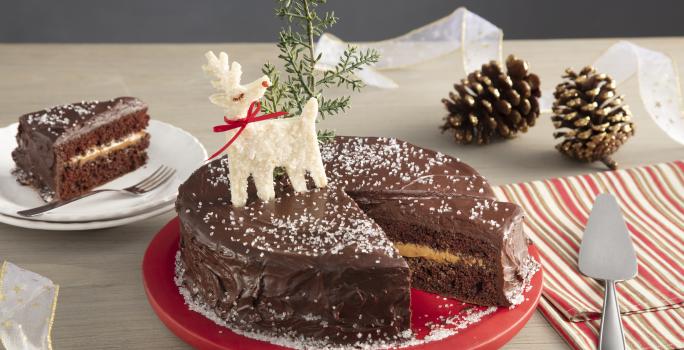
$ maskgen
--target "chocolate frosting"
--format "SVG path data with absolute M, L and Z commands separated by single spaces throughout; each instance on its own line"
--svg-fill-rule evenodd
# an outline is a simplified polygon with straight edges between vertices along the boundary
M 277 199 L 268 203 L 260 202 L 251 181 L 248 190 L 250 197 L 245 208 L 233 208 L 230 204 L 227 158 L 217 159 L 198 169 L 180 188 L 176 206 L 181 224 L 180 271 L 179 282 L 196 303 L 204 304 L 234 329 L 273 335 L 330 341 L 336 344 L 353 344 L 360 341 L 403 338 L 410 328 L 410 272 L 405 260 L 399 256 L 386 232 L 372 219 L 374 215 L 417 222 L 441 230 L 450 226 L 459 228 L 458 232 L 475 237 L 501 251 L 503 246 L 509 246 L 510 232 L 520 225 L 521 211 L 516 205 L 492 201 L 493 193 L 487 182 L 470 167 L 454 158 L 394 139 L 380 138 L 338 137 L 323 145 L 321 151 L 329 181 L 328 187 L 295 194 L 286 177 L 276 181 Z M 503 287 L 503 265 L 507 264 L 515 270 L 516 261 L 511 261 L 502 254 L 495 259 Z
M 39 135 L 52 143 L 63 143 L 76 134 L 87 133 L 104 124 L 128 115 L 147 111 L 147 105 L 139 99 L 132 97 L 120 97 L 105 101 L 85 101 L 53 107 L 23 115 L 19 118 L 20 128 L 27 130 L 35 137 Z

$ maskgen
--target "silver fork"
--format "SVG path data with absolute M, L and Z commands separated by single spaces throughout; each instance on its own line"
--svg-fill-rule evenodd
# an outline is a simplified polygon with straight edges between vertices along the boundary
M 171 179 L 176 172 L 175 169 L 163 165 L 158 168 L 150 175 L 141 181 L 133 185 L 123 189 L 100 189 L 91 191 L 70 199 L 61 201 L 54 201 L 38 207 L 26 210 L 18 211 L 16 214 L 27 217 L 32 217 L 46 212 L 92 195 L 103 192 L 118 192 L 136 195 L 144 194 L 156 189 Z

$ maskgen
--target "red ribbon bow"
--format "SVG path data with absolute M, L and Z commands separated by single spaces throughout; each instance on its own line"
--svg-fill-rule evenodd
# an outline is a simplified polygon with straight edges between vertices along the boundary
M 260 121 L 276 118 L 287 114 L 287 112 L 276 112 L 259 116 L 258 115 L 261 111 L 261 104 L 258 100 L 251 103 L 245 118 L 234 120 L 229 120 L 225 115 L 224 118 L 225 124 L 217 125 L 212 128 L 215 133 L 223 132 L 239 128 L 239 129 L 226 144 L 208 158 L 207 160 L 210 160 L 217 156 L 227 149 L 231 145 L 250 123 Z

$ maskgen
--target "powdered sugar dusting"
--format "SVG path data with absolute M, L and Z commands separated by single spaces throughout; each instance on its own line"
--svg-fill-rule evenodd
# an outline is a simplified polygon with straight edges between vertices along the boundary
M 193 208 L 185 208 L 190 210 L 189 214 L 201 216 L 208 229 L 207 235 L 242 245 L 245 253 L 254 250 L 268 252 L 280 251 L 307 256 L 317 256 L 347 252 L 359 253 L 382 252 L 384 256 L 391 258 L 398 257 L 393 245 L 378 226 L 363 214 L 356 204 L 341 191 L 332 186 L 303 193 L 295 193 L 289 190 L 282 193 L 271 202 L 255 201 L 242 208 L 235 210 L 229 206 L 228 200 L 220 197 L 213 201 L 196 201 Z M 226 180 L 224 168 L 227 157 L 208 164 L 212 186 L 224 185 Z M 254 222 L 259 222 L 259 231 L 253 229 Z M 276 208 L 289 208 L 289 210 L 280 210 Z M 181 216 L 187 214 L 182 211 Z
M 228 171 L 228 157 L 221 157 L 218 161 L 217 166 L 212 163 L 208 166 L 210 176 L 207 176 L 206 179 L 211 185 L 215 187 L 221 184 L 228 186 L 230 183 Z
M 393 138 L 378 138 L 376 143 L 369 138 L 354 137 L 356 138 L 348 138 L 338 146 L 324 145 L 321 149 L 321 155 L 324 163 L 336 164 L 328 174 L 331 182 L 342 187 L 353 184 L 355 188 L 383 188 L 394 187 L 399 188 L 419 177 L 431 175 L 440 170 L 452 175 L 458 175 L 458 171 L 448 166 L 459 161 L 441 153 L 426 150 Z
M 31 131 L 40 133 L 47 136 L 52 139 L 56 139 L 65 134 L 70 134 L 84 126 L 89 125 L 100 125 L 110 119 L 109 117 L 117 117 L 146 108 L 145 104 L 141 101 L 134 98 L 124 97 L 101 101 L 84 101 L 47 108 L 36 112 L 30 113 L 20 117 L 20 121 L 23 126 Z
M 100 101 L 83 101 L 79 103 L 63 105 L 52 107 L 30 114 L 26 116 L 26 121 L 29 126 L 35 130 L 38 127 L 44 127 L 48 133 L 58 136 L 62 129 L 70 125 L 78 119 L 90 116 L 94 114 L 93 110 Z
M 454 335 L 470 326 L 479 323 L 485 316 L 489 315 L 498 310 L 497 306 L 484 307 L 472 306 L 474 307 L 469 307 L 455 315 L 446 317 L 442 316 L 438 317 L 438 322 L 429 324 L 430 332 L 422 339 L 416 339 L 403 346 L 409 346 L 418 345 L 430 342 L 441 340 Z

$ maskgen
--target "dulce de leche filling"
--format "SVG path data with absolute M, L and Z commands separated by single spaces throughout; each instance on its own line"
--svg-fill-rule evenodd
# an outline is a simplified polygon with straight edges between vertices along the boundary
M 126 148 L 137 143 L 147 135 L 146 131 L 142 130 L 137 132 L 132 133 L 119 140 L 115 140 L 107 144 L 99 146 L 92 147 L 77 155 L 69 159 L 69 163 L 82 163 L 87 162 L 101 156 L 107 155 L 109 153 L 121 149 Z
M 398 250 L 400 255 L 404 257 L 415 258 L 422 258 L 437 262 L 443 263 L 462 264 L 470 266 L 474 266 L 485 267 L 486 265 L 483 259 L 464 254 L 450 252 L 446 250 L 436 250 L 427 246 L 410 243 L 394 243 L 395 248 Z

